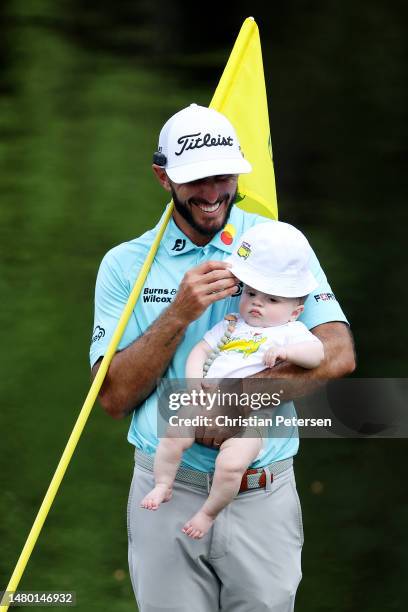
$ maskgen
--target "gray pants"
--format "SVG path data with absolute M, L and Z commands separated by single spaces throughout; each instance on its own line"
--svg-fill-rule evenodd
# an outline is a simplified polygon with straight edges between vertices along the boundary
M 193 540 L 181 532 L 182 525 L 202 506 L 207 491 L 175 481 L 172 500 L 161 505 L 157 511 L 142 510 L 139 503 L 154 485 L 153 473 L 135 465 L 128 504 L 129 570 L 140 612 L 260 612 L 292 612 L 297 588 L 301 578 L 301 551 L 303 543 L 302 515 L 292 467 L 275 477 L 270 490 L 258 489 L 241 493 L 219 515 L 209 533 L 200 540 Z

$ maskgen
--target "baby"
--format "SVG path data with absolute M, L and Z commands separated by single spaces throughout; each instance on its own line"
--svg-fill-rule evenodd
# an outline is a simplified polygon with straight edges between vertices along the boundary
M 266 368 L 272 368 L 277 361 L 286 361 L 305 368 L 316 368 L 324 358 L 323 344 L 297 319 L 304 309 L 303 303 L 310 292 L 318 285 L 308 266 L 311 248 L 303 234 L 293 226 L 275 221 L 256 225 L 243 234 L 239 246 L 230 258 L 231 271 L 244 285 L 238 313 L 229 315 L 211 329 L 191 351 L 186 364 L 186 379 L 218 378 L 241 378 L 253 375 Z M 218 514 L 238 494 L 243 474 L 254 461 L 262 458 L 263 440 L 261 434 L 252 428 L 250 434 L 232 437 L 222 442 L 217 456 L 213 480 L 209 496 L 201 508 L 183 527 L 183 533 L 195 539 L 202 538 L 209 530 Z M 161 439 L 156 452 L 154 466 L 155 486 L 140 503 L 143 508 L 154 510 L 171 498 L 173 482 L 184 451 L 195 442 L 195 428 L 183 429 L 182 437 L 176 427 L 169 427 L 165 438 Z

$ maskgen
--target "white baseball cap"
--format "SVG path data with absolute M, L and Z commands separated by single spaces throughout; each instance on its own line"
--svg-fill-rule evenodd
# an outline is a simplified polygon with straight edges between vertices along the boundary
M 250 163 L 244 159 L 235 130 L 227 118 L 216 110 L 195 104 L 191 104 L 174 115 L 167 121 L 160 132 L 158 149 L 159 157 L 154 156 L 154 162 L 164 167 L 169 178 L 176 183 L 184 183 L 214 175 L 250 173 L 252 169 Z M 161 162 L 157 162 L 162 154 Z
M 243 234 L 238 242 L 238 246 L 227 260 L 232 264 L 231 272 L 244 283 L 257 290 L 267 294 L 284 297 L 299 297 L 306 296 L 319 285 L 309 268 L 309 262 L 312 250 L 305 236 L 292 225 L 277 221 L 272 221 L 255 225 Z

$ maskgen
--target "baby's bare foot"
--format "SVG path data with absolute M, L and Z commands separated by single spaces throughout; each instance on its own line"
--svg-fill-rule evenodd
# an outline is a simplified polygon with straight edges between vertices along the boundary
M 182 529 L 182 532 L 194 539 L 201 539 L 209 530 L 213 524 L 215 519 L 204 512 L 200 510 L 186 523 Z
M 157 510 L 161 504 L 170 500 L 172 496 L 172 488 L 167 485 L 162 484 L 158 484 L 144 497 L 140 505 L 143 508 L 151 510 Z

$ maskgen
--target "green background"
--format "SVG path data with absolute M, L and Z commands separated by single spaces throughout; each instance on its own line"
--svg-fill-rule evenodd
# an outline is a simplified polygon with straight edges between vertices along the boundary
M 0 365 L 0 590 L 7 583 L 90 384 L 88 351 L 93 319 L 93 290 L 98 265 L 104 253 L 113 245 L 135 237 L 156 223 L 167 197 L 154 180 L 149 166 L 161 126 L 171 114 L 193 101 L 208 105 L 243 19 L 253 13 L 259 25 L 263 49 L 280 217 L 306 231 L 352 324 L 358 355 L 358 377 L 405 377 L 407 333 L 403 318 L 406 301 L 407 147 L 404 2 L 308 2 L 303 0 L 281 3 L 235 2 L 234 7 L 208 1 L 196 15 L 194 3 L 132 1 L 112 2 L 5 0 L 0 7 L 0 326 L 2 334 Z M 407 536 L 408 501 L 405 470 L 407 446 L 406 440 L 303 440 L 296 470 L 305 523 L 304 577 L 298 592 L 297 609 L 303 612 L 406 610 Z M 132 468 L 132 449 L 125 440 L 129 421 L 113 421 L 96 405 L 19 587 L 25 590 L 76 590 L 79 610 L 136 610 L 127 569 L 126 503 Z

